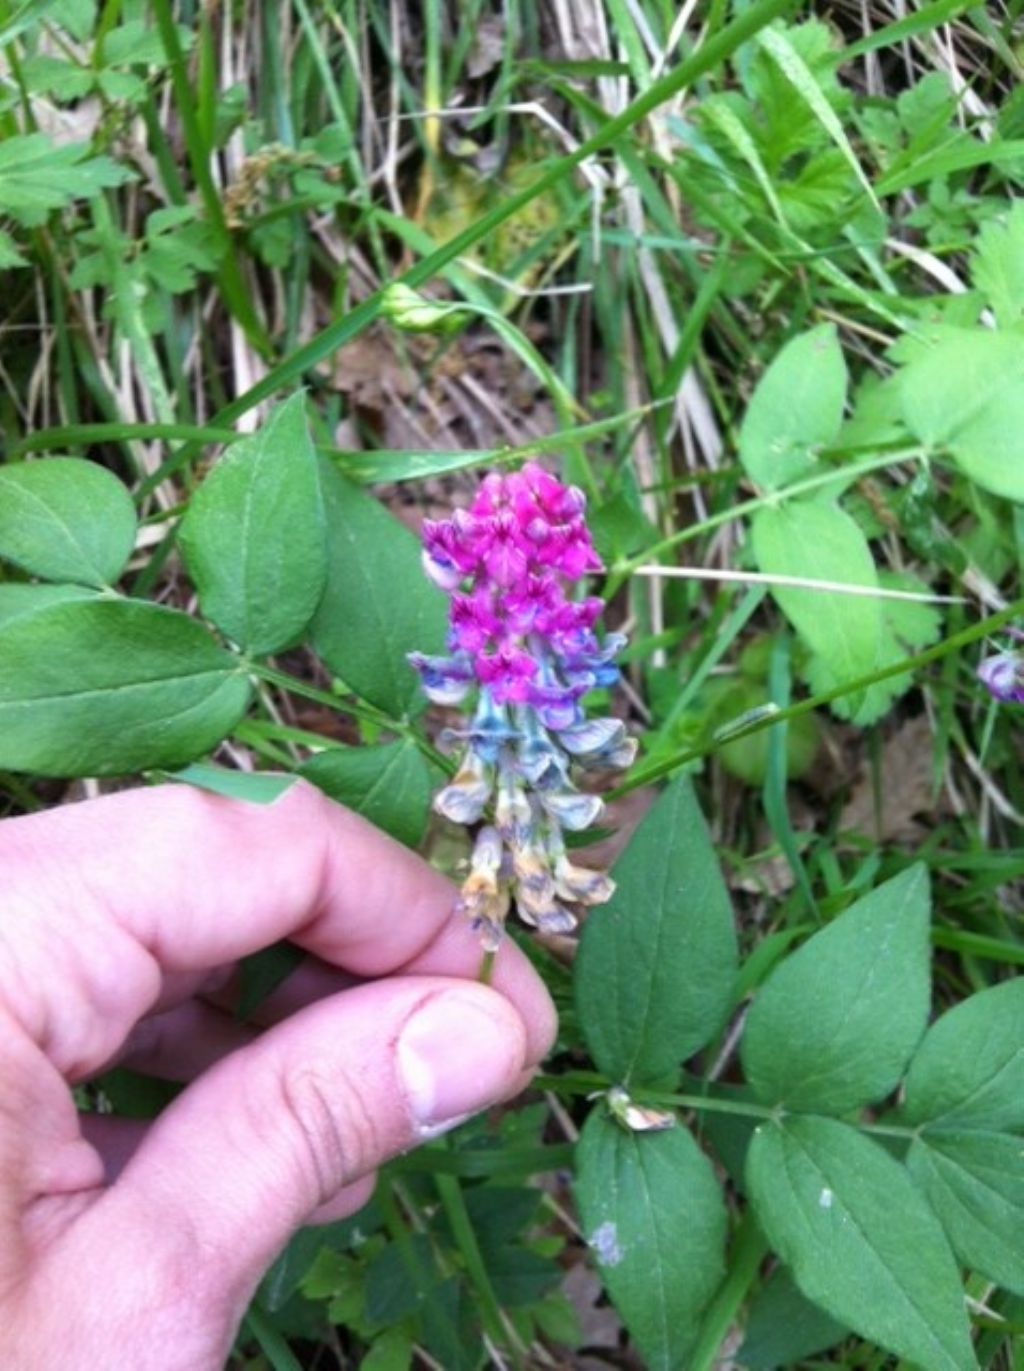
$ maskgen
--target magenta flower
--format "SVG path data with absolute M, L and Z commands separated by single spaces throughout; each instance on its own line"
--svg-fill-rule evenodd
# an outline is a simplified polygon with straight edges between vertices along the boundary
M 486 947 L 496 948 L 512 895 L 523 920 L 546 931 L 569 931 L 577 921 L 573 907 L 607 901 L 614 887 L 606 875 L 569 864 L 562 832 L 586 829 L 603 812 L 600 798 L 579 792 L 570 778 L 571 766 L 625 768 L 634 759 L 635 745 L 617 719 L 586 719 L 580 701 L 590 689 L 614 685 L 619 674 L 613 658 L 625 643 L 621 634 L 599 640 L 594 629 L 603 605 L 598 598 L 571 599 L 569 586 L 602 567 L 584 520 L 585 496 L 532 462 L 518 473 L 487 475 L 469 509 L 424 525 L 424 566 L 429 577 L 451 597 L 447 657 L 409 656 L 429 699 L 449 706 L 477 696 L 470 728 L 449 731 L 441 739 L 464 747 L 458 774 L 435 798 L 435 809 L 456 823 L 477 824 L 493 799 L 495 821 L 481 829 L 460 904 L 482 930 Z

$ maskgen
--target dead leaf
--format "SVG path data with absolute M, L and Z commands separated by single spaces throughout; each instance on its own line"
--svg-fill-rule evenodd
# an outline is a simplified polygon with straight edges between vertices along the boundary
M 466 70 L 470 79 L 476 79 L 493 70 L 502 59 L 504 47 L 505 26 L 503 18 L 497 14 L 483 18 L 477 22 L 473 44 L 467 59 Z
M 575 1309 L 583 1336 L 582 1340 L 584 1347 L 597 1348 L 618 1348 L 622 1325 L 613 1307 L 606 1303 L 599 1303 L 604 1294 L 601 1282 L 595 1271 L 585 1262 L 580 1262 L 570 1269 L 562 1283 L 562 1291 Z
M 926 716 L 922 715 L 907 722 L 885 742 L 882 754 L 877 803 L 872 772 L 866 766 L 841 814 L 840 829 L 857 832 L 882 841 L 905 841 L 920 838 L 922 829 L 914 817 L 934 808 L 932 785 L 932 738 L 930 725 Z
M 746 864 L 742 871 L 728 878 L 730 888 L 745 893 L 777 899 L 782 898 L 794 886 L 794 876 L 788 861 L 781 853 L 754 864 Z

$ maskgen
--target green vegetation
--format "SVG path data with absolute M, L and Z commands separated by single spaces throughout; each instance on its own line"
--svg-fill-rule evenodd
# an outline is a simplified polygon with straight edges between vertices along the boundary
M 418 523 L 467 503 L 482 471 L 535 455 L 586 491 L 609 627 L 628 631 L 624 689 L 595 702 L 624 718 L 642 748 L 583 863 L 615 858 L 616 896 L 589 916 L 580 943 L 523 940 L 560 1005 L 561 1041 L 527 1100 L 392 1163 L 368 1209 L 344 1223 L 300 1233 L 269 1274 L 232 1353 L 238 1370 L 588 1365 L 1012 1369 L 1024 1359 L 1024 889 L 1022 707 L 986 695 L 975 673 L 1024 615 L 1024 33 L 1018 7 L 937 0 L 900 7 L 650 0 L 301 1 L 216 8 L 159 0 L 0 0 L 0 813 L 32 812 L 122 777 L 186 781 L 263 803 L 280 792 L 271 772 L 303 775 L 454 875 L 468 854 L 462 832 L 429 814 L 429 796 L 452 765 L 405 653 L 443 650 L 445 603 L 419 571 Z M 163 1094 L 122 1071 L 92 1086 L 91 1102 L 152 1113 Z M 250 965 L 250 1007 L 295 965 L 280 947 Z

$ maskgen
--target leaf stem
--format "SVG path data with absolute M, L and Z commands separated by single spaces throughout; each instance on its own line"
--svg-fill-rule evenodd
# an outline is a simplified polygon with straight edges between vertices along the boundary
M 463 1260 L 467 1274 L 477 1296 L 481 1321 L 485 1330 L 498 1347 L 508 1347 L 517 1368 L 524 1368 L 524 1349 L 514 1329 L 505 1316 L 491 1280 L 466 1205 L 462 1187 L 456 1177 L 439 1172 L 433 1178 L 454 1238 Z
M 688 1364 L 691 1371 L 709 1371 L 717 1364 L 719 1349 L 733 1324 L 768 1251 L 768 1245 L 757 1226 L 752 1214 L 748 1212 L 738 1227 L 732 1245 L 729 1269 L 702 1321 L 697 1340 Z
M 739 1116 L 766 1121 L 779 1121 L 789 1113 L 782 1105 L 769 1106 L 746 1100 L 731 1100 L 699 1094 L 657 1091 L 639 1087 L 628 1087 L 629 1095 L 638 1104 Z M 604 1094 L 614 1083 L 597 1073 L 568 1073 L 564 1075 L 540 1075 L 534 1078 L 533 1085 L 538 1089 L 563 1094 L 593 1096 Z M 917 1135 L 917 1130 L 903 1125 L 856 1122 L 853 1126 L 868 1134 L 911 1139 Z
M 728 740 L 732 741 L 802 716 L 845 695 L 862 691 L 879 682 L 911 672 L 943 658 L 952 652 L 990 635 L 1024 613 L 1024 596 L 1012 602 L 1005 608 L 926 650 L 882 669 L 857 678 L 842 685 L 752 721 L 749 725 L 728 734 Z M 684 750 L 653 765 L 639 770 L 605 795 L 605 800 L 613 800 L 635 789 L 660 779 L 682 767 L 701 759 L 716 750 L 722 740 L 714 738 L 700 746 Z
M 784 1112 L 777 1106 L 767 1106 L 741 1100 L 727 1100 L 709 1096 L 681 1093 L 665 1093 L 637 1089 L 629 1092 L 638 1103 L 672 1107 L 712 1113 L 737 1115 L 762 1120 L 778 1120 Z
M 605 600 L 610 599 L 627 577 L 652 559 L 680 545 L 713 531 L 722 525 L 750 514 L 766 506 L 779 504 L 790 499 L 838 482 L 850 483 L 861 476 L 888 467 L 899 461 L 922 460 L 929 454 L 915 444 L 903 450 L 876 455 L 857 463 L 839 467 L 795 483 L 781 490 L 756 496 L 729 507 L 697 523 L 692 524 L 653 544 L 611 568 L 609 585 L 604 595 Z
M 393 719 L 383 712 L 361 701 L 347 698 L 320 689 L 296 677 L 263 664 L 247 660 L 244 665 L 247 671 L 261 680 L 297 695 L 393 732 L 413 743 L 427 759 L 449 776 L 454 770 L 451 761 L 435 749 L 407 722 Z

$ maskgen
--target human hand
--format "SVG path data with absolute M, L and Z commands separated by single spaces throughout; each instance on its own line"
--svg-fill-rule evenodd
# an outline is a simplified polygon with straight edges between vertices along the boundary
M 241 804 L 177 786 L 125 793 L 0 823 L 0 1362 L 7 1371 L 201 1371 L 222 1366 L 244 1309 L 266 1267 L 298 1226 L 354 1213 L 371 1195 L 374 1166 L 466 1116 L 521 1090 L 553 1040 L 554 1012 L 540 981 L 513 944 L 501 947 L 491 989 L 475 982 L 481 950 L 466 922 L 451 919 L 452 888 L 419 858 L 301 783 L 269 807 Z M 146 1126 L 76 1111 L 70 1089 L 114 1061 L 191 1083 L 157 1120 Z M 240 1023 L 222 1008 L 235 960 L 283 937 L 303 947 L 311 957 L 261 1008 L 262 1029 Z

